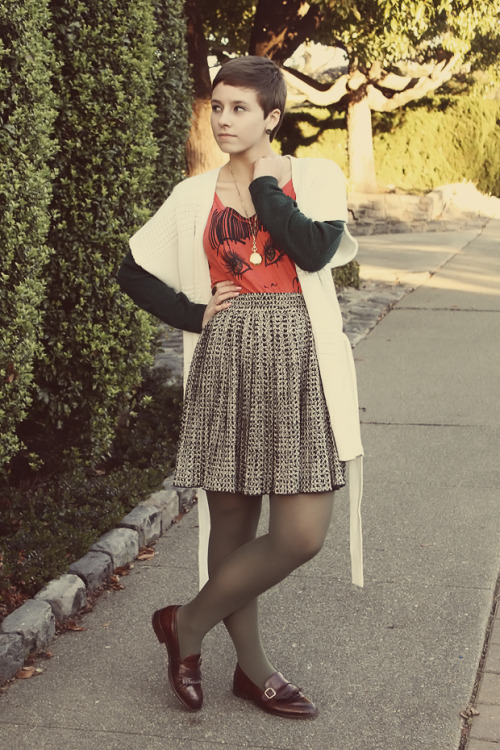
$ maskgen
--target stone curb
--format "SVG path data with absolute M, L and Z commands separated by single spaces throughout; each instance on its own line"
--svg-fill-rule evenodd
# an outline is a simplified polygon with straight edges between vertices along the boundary
M 55 635 L 57 622 L 62 622 L 77 615 L 87 604 L 87 594 L 96 590 L 106 583 L 114 569 L 131 563 L 137 556 L 140 548 L 157 539 L 194 505 L 196 494 L 194 489 L 175 489 L 170 476 L 164 481 L 161 489 L 142 501 L 120 521 L 117 528 L 107 532 L 96 541 L 85 556 L 71 564 L 67 573 L 51 581 L 37 594 L 6 617 L 0 627 L 0 685 L 13 678 L 23 666 L 28 656 L 45 649 Z

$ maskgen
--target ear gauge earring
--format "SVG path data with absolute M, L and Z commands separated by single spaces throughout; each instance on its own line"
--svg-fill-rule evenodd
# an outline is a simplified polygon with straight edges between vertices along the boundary
M 265 129 L 267 130 L 265 131 L 267 135 L 271 135 L 272 134 L 272 130 L 268 128 L 269 129 Z

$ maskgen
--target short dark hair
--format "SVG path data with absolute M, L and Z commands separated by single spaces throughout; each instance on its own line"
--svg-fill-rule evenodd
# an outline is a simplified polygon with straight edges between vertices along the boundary
M 215 77 L 212 86 L 212 91 L 220 82 L 228 85 L 254 89 L 257 94 L 257 98 L 265 117 L 274 109 L 279 109 L 281 113 L 278 124 L 273 130 L 270 136 L 271 142 L 282 124 L 284 116 L 287 92 L 286 84 L 281 69 L 269 58 L 258 56 L 244 56 L 227 60 L 221 67 Z

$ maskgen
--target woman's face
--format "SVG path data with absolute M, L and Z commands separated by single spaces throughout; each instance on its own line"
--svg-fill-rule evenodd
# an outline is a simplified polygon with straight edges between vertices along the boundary
M 269 144 L 269 136 L 264 132 L 269 128 L 273 129 L 278 123 L 280 114 L 279 110 L 273 110 L 265 119 L 264 112 L 257 99 L 257 93 L 254 89 L 231 86 L 220 82 L 214 89 L 212 95 L 212 102 L 211 125 L 215 139 L 223 152 L 231 154 L 240 154 Z

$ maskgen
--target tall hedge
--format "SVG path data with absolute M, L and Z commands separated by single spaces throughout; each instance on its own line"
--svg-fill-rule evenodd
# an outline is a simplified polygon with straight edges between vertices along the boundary
M 152 205 L 156 208 L 164 201 L 174 186 L 185 174 L 186 165 L 185 144 L 188 137 L 192 112 L 192 81 L 189 69 L 186 36 L 186 22 L 183 12 L 183 3 L 179 0 L 155 0 L 155 17 L 157 23 L 156 42 L 158 50 L 159 64 L 154 71 L 154 84 L 153 101 L 156 112 L 153 128 L 159 149 L 152 191 Z
M 391 184 L 405 188 L 426 190 L 442 184 L 456 182 L 465 179 L 474 182 L 480 191 L 500 196 L 500 101 L 464 96 L 436 96 L 417 106 L 410 107 L 382 120 L 382 131 L 375 137 L 374 146 L 378 178 L 381 185 Z
M 449 96 L 441 95 L 417 102 L 388 114 L 373 113 L 373 141 L 378 184 L 380 188 L 390 185 L 407 190 L 430 190 L 439 185 L 467 180 L 473 181 L 482 192 L 500 196 L 500 101 L 465 95 Z M 346 129 L 339 127 L 339 116 L 323 108 L 311 108 L 299 109 L 285 116 L 283 130 L 284 149 L 301 156 L 323 156 L 335 160 L 348 173 Z
M 40 395 L 35 416 L 53 438 L 58 434 L 68 446 L 76 446 L 85 457 L 98 458 L 104 454 L 113 434 L 114 426 L 128 399 L 129 392 L 138 384 L 140 368 L 150 361 L 153 328 L 147 316 L 138 311 L 119 291 L 115 279 L 119 263 L 126 251 L 128 235 L 148 216 L 148 199 L 157 151 L 153 135 L 152 71 L 156 63 L 154 39 L 155 26 L 152 0 L 51 0 L 55 50 L 61 65 L 61 74 L 53 80 L 59 99 L 59 112 L 55 127 L 60 149 L 57 158 L 58 175 L 54 185 L 53 220 L 48 239 L 54 251 L 49 261 L 43 356 L 38 362 L 37 383 Z
M 0 285 L 0 470 L 21 447 L 16 428 L 26 415 L 31 403 L 33 390 L 33 358 L 40 352 L 43 318 L 42 305 L 49 252 L 46 242 L 48 227 L 48 205 L 50 201 L 52 177 L 48 162 L 54 153 L 55 145 L 51 135 L 55 112 L 50 80 L 54 62 L 46 0 L 4 0 L 0 5 L 0 244 L 1 252 Z

